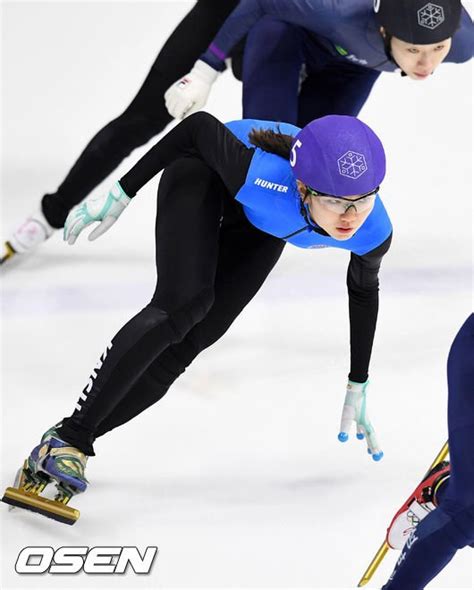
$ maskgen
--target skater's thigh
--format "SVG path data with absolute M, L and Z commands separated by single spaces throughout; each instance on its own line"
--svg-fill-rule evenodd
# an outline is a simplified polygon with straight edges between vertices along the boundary
M 203 291 L 213 289 L 219 248 L 220 224 L 223 198 L 230 198 L 219 177 L 205 164 L 197 158 L 182 158 L 171 165 L 164 172 L 159 185 L 158 192 L 156 231 L 156 261 L 158 277 L 157 289 L 153 298 L 153 303 L 168 311 L 172 311 L 188 303 Z
M 448 360 L 448 384 L 449 390 L 448 411 L 449 445 L 451 468 L 451 474 L 448 491 L 446 495 L 446 509 L 451 512 L 470 505 L 474 505 L 474 454 L 472 450 L 474 446 L 474 391 L 473 387 L 474 379 L 474 314 L 471 314 L 459 331 L 452 345 Z
M 279 239 L 259 231 L 245 220 L 240 224 L 233 225 L 224 228 L 221 236 L 219 257 L 216 273 L 214 293 L 214 303 L 204 320 L 194 327 L 188 335 L 187 340 L 183 345 L 191 344 L 191 348 L 197 353 L 214 343 L 225 333 L 236 318 L 256 294 L 281 256 L 285 242 Z
M 449 514 L 454 514 L 462 509 L 470 506 L 474 506 L 474 456 L 471 451 L 474 447 L 474 424 L 463 427 L 449 430 L 449 443 L 451 470 L 447 492 L 443 496 L 440 506 Z
M 248 34 L 244 54 L 244 79 L 254 75 L 258 76 L 270 72 L 276 75 L 278 68 L 285 67 L 289 68 L 284 71 L 284 79 L 273 76 L 272 80 L 274 84 L 283 83 L 287 80 L 286 76 L 291 73 L 297 81 L 303 61 L 303 57 L 300 40 L 302 31 L 299 27 L 270 16 L 265 16 L 254 25 Z
M 379 74 L 368 70 L 359 74 L 355 72 L 340 72 L 326 71 L 310 74 L 302 84 L 299 101 L 298 125 L 303 126 L 316 118 L 332 114 L 357 116 L 366 101 Z
M 448 359 L 448 386 L 449 390 L 448 413 L 448 422 L 450 431 L 453 429 L 461 428 L 465 426 L 474 425 L 474 389 L 472 384 L 474 383 L 474 314 L 471 314 L 467 319 L 457 334 L 451 347 Z
M 267 16 L 259 20 L 249 33 L 246 43 L 243 64 L 243 111 L 244 117 L 270 120 L 281 120 L 296 123 L 298 96 L 298 88 L 303 60 L 300 44 L 301 33 L 299 27 L 286 23 L 272 17 Z

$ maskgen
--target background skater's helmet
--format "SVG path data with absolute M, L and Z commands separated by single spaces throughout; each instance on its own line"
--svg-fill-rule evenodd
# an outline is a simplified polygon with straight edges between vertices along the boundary
M 452 37 L 455 33 L 460 23 L 462 5 L 460 0 L 435 0 L 431 2 L 427 0 L 374 0 L 374 9 L 378 23 L 390 34 L 408 43 L 417 44 L 434 44 Z
M 315 190 L 329 195 L 340 196 L 360 195 L 371 192 L 380 185 L 385 175 L 385 153 L 380 139 L 367 125 L 355 117 L 338 115 L 330 115 L 315 120 L 304 127 L 295 137 L 292 146 L 290 161 L 295 177 Z

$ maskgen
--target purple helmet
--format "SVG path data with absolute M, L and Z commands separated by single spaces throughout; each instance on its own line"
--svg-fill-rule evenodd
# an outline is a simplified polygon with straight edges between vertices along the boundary
M 385 175 L 385 154 L 381 141 L 369 127 L 357 118 L 350 116 L 330 115 L 315 120 L 308 124 L 296 135 L 292 146 L 290 162 L 296 178 L 317 191 L 336 196 L 345 196 L 369 193 L 379 186 Z

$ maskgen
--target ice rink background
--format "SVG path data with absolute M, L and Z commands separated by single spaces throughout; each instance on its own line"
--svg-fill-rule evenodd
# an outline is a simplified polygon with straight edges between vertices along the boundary
M 379 321 L 371 367 L 370 413 L 387 455 L 379 465 L 370 460 L 359 440 L 341 446 L 337 436 L 348 365 L 348 320 L 345 281 L 348 253 L 329 250 L 304 251 L 290 246 L 263 288 L 222 341 L 202 355 L 157 406 L 95 444 L 97 456 L 88 463 L 89 492 L 71 502 L 83 514 L 74 528 L 0 506 L 2 545 L 2 588 L 303 588 L 334 589 L 353 588 L 383 539 L 386 526 L 447 437 L 445 360 L 454 335 L 471 309 L 472 224 L 471 135 L 472 74 L 470 64 L 442 66 L 430 80 L 420 83 L 383 74 L 361 116 L 383 139 L 388 157 L 388 174 L 381 193 L 395 228 L 393 245 L 382 266 Z M 2 232 L 4 236 L 36 205 L 44 192 L 54 190 L 92 135 L 129 104 L 161 46 L 192 2 L 2 2 Z M 106 236 L 91 244 L 83 236 L 73 248 L 63 244 L 58 233 L 33 256 L 2 270 L 2 361 L 1 488 L 10 485 L 15 470 L 46 428 L 71 411 L 102 349 L 121 325 L 148 301 L 154 285 L 154 223 L 156 178 L 143 189 L 125 215 Z M 20 576 L 14 573 L 15 558 L 24 546 L 157 545 L 160 550 L 151 576 Z M 227 71 L 217 83 L 206 109 L 224 120 L 240 117 L 240 86 Z M 429 588 L 472 588 L 472 552 L 464 549 Z M 369 587 L 380 588 L 393 568 L 397 554 L 390 552 Z M 101 187 L 106 190 L 146 149 L 135 152 Z

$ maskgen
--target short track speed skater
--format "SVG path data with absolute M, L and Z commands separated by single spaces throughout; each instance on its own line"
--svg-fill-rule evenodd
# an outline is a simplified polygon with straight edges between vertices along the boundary
M 85 466 L 87 457 L 77 449 L 72 447 L 58 437 L 54 427 L 44 434 L 41 443 L 35 447 L 18 472 L 13 487 L 8 487 L 5 491 L 2 501 L 12 507 L 17 507 L 32 511 L 65 524 L 72 525 L 78 520 L 80 513 L 77 509 L 67 506 L 72 497 L 86 490 L 88 483 L 84 475 Z M 54 500 L 41 496 L 49 484 L 55 485 L 56 491 Z

